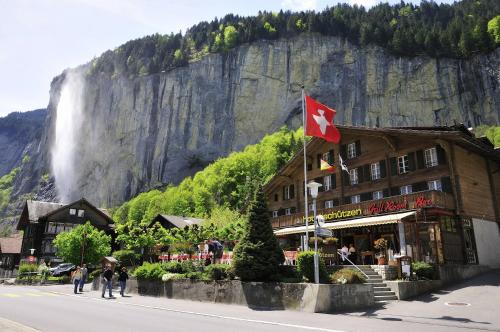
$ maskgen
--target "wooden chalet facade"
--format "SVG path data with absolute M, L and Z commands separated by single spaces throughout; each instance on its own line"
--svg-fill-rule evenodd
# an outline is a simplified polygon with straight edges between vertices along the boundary
M 500 246 L 499 216 L 500 200 L 500 154 L 487 139 L 477 138 L 462 125 L 448 127 L 370 128 L 339 126 L 342 138 L 338 145 L 314 138 L 307 144 L 307 180 L 322 184 L 316 203 L 317 213 L 325 217 L 325 227 L 333 230 L 334 235 L 344 244 L 354 244 L 358 251 L 359 263 L 375 260 L 373 241 L 383 236 L 389 243 L 389 260 L 393 254 L 408 255 L 415 260 L 423 260 L 434 263 L 464 263 L 500 266 L 500 256 L 495 254 Z M 264 188 L 272 218 L 272 226 L 283 245 L 293 249 L 301 246 L 301 235 L 305 233 L 304 200 L 304 180 L 303 151 L 300 151 Z M 313 202 L 309 195 L 309 234 L 313 237 Z M 333 174 L 320 169 L 321 159 L 335 166 Z M 338 157 L 341 156 L 348 171 L 342 170 Z
M 46 202 L 27 200 L 23 209 L 17 228 L 24 231 L 21 253 L 21 257 L 31 256 L 30 249 L 35 249 L 34 256 L 40 259 L 51 260 L 56 259 L 56 251 L 53 245 L 53 241 L 58 234 L 65 231 L 69 231 L 75 227 L 88 221 L 95 227 L 106 232 L 114 238 L 114 223 L 111 217 L 106 210 L 97 208 L 83 198 L 75 202 L 65 205 L 65 204 Z

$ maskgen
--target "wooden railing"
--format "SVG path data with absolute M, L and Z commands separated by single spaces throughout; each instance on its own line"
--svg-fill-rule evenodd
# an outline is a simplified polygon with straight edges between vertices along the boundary
M 316 214 L 327 215 L 340 211 L 354 211 L 353 216 L 349 216 L 342 218 L 334 219 L 337 220 L 349 219 L 353 217 L 362 217 L 373 216 L 378 214 L 402 212 L 425 207 L 437 207 L 449 209 L 454 209 L 454 200 L 452 195 L 439 191 L 426 191 L 422 192 L 418 192 L 406 195 L 398 195 L 376 200 L 365 201 L 357 204 L 346 204 L 327 209 L 318 209 Z M 294 214 L 281 216 L 271 219 L 273 229 L 303 225 L 304 223 L 304 212 Z M 309 210 L 309 218 L 314 213 Z M 328 221 L 335 221 L 333 220 L 325 220 Z

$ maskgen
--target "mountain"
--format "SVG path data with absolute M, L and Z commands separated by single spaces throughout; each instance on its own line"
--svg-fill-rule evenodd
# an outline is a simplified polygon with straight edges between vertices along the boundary
M 274 132 L 284 125 L 294 128 L 301 127 L 301 84 L 306 93 L 337 110 L 336 123 L 363 126 L 421 126 L 452 124 L 460 121 L 470 126 L 497 125 L 500 121 L 500 48 L 480 43 L 486 22 L 499 12 L 484 10 L 484 15 L 464 25 L 467 29 L 479 26 L 470 44 L 460 54 L 461 35 L 469 30 L 452 30 L 444 23 L 439 25 L 423 13 L 423 7 L 401 5 L 376 7 L 369 22 L 376 29 L 392 29 L 384 42 L 371 42 L 360 21 L 371 13 L 357 7 L 335 7 L 320 14 L 300 13 L 296 17 L 289 13 L 268 14 L 242 19 L 233 16 L 194 27 L 184 36 L 152 36 L 129 42 L 80 67 L 66 70 L 52 81 L 46 118 L 38 144 L 29 144 L 18 156 L 28 155 L 30 159 L 21 165 L 12 185 L 11 203 L 6 211 L 12 214 L 26 197 L 51 200 L 71 201 L 84 196 L 99 207 L 114 207 L 143 191 L 177 183 L 221 157 L 258 141 L 266 134 Z M 420 22 L 428 29 L 434 29 L 439 42 L 434 55 L 431 47 L 418 53 L 418 37 L 413 40 L 411 56 L 396 47 Z M 468 14 L 457 5 L 441 5 L 435 10 L 456 27 L 457 17 Z M 378 26 L 374 20 L 380 14 L 395 13 L 397 20 L 388 15 Z M 326 33 L 322 31 L 343 21 L 341 28 Z M 464 7 L 477 8 L 469 1 L 463 1 Z M 448 32 L 454 37 L 447 41 Z

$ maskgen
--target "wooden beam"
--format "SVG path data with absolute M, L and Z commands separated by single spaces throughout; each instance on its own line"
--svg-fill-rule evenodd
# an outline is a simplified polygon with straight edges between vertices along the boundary
M 380 137 L 382 137 L 387 144 L 388 144 L 392 151 L 397 151 L 397 147 L 398 147 L 396 139 L 394 137 L 387 135 L 383 135 Z
M 453 144 L 443 140 L 439 139 L 435 141 L 445 150 L 446 154 L 447 161 L 449 168 L 450 177 L 455 204 L 455 213 L 459 214 L 463 211 L 462 196 L 459 184 L 459 180 L 455 165 L 456 158 L 455 157 L 455 153 L 453 148 Z

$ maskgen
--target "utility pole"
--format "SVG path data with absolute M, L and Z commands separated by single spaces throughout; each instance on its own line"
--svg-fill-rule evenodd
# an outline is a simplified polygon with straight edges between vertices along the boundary
M 80 267 L 84 266 L 83 265 L 84 255 L 85 247 L 86 237 L 86 233 L 84 230 L 83 239 L 81 254 L 81 258 Z

